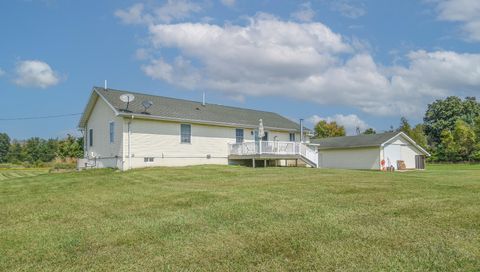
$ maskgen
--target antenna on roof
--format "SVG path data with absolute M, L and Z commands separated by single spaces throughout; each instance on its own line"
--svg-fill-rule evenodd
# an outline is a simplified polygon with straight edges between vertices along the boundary
M 142 102 L 142 105 L 144 108 L 145 109 L 144 112 L 141 113 L 145 114 L 151 114 L 147 112 L 148 108 L 150 108 L 153 104 L 153 102 L 149 100 L 146 100 Z
M 107 90 L 107 80 L 105 80 L 104 83 L 104 89 Z
M 202 106 L 205 106 L 206 101 L 204 100 L 206 100 L 206 96 L 205 91 L 203 93 Z
M 127 103 L 126 106 L 126 107 L 123 111 L 127 112 L 131 112 L 128 110 L 129 104 L 129 103 L 133 101 L 135 98 L 136 97 L 132 94 L 123 94 L 120 96 L 120 100 L 123 102 Z

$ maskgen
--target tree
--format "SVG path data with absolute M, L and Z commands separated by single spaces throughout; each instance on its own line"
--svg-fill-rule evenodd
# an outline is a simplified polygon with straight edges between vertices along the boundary
M 476 141 L 476 136 L 474 131 L 472 127 L 462 120 L 456 120 L 455 127 L 453 131 L 453 137 L 457 147 L 457 151 L 458 155 L 461 160 L 465 161 L 469 160 L 472 153 L 475 149 Z
M 416 143 L 424 148 L 428 148 L 428 144 L 427 137 L 424 132 L 424 125 L 422 124 L 417 124 L 411 131 L 409 135 L 408 136 L 413 139 Z
M 69 158 L 78 158 L 83 156 L 83 140 L 82 138 L 78 138 L 78 139 L 73 136 L 69 134 L 66 138 L 60 141 L 59 140 L 58 149 L 58 157 L 59 155 L 62 159 Z
M 397 131 L 399 132 L 403 132 L 408 135 L 410 136 L 412 132 L 412 130 L 411 126 L 408 121 L 405 117 L 401 117 L 399 129 L 398 127 Z
M 368 128 L 362 133 L 364 134 L 368 134 L 366 135 L 371 134 L 376 134 L 376 131 L 372 128 Z
M 320 138 L 333 137 L 344 136 L 346 135 L 345 128 L 342 126 L 338 125 L 335 121 L 330 122 L 324 121 L 326 120 L 321 120 L 316 124 L 315 129 L 315 138 Z
M 54 139 L 45 140 L 37 137 L 27 139 L 25 146 L 26 156 L 25 160 L 31 163 L 44 162 L 50 162 L 56 157 L 58 148 L 58 140 Z
M 7 162 L 7 156 L 9 152 L 10 148 L 10 137 L 5 133 L 0 133 L 0 163 L 4 163 Z
M 449 130 L 443 130 L 440 136 L 440 144 L 438 145 L 437 152 L 437 159 L 440 161 L 457 161 L 460 159 L 458 155 L 457 148 L 452 132 Z
M 459 97 L 451 96 L 443 100 L 437 100 L 431 104 L 429 104 L 424 117 L 424 128 L 430 144 L 435 145 L 439 144 L 441 140 L 441 133 L 445 130 L 453 131 L 457 120 L 463 120 L 469 125 L 473 125 L 476 117 L 480 116 L 480 104 L 472 97 L 468 97 L 463 101 Z
M 10 150 L 7 156 L 7 158 L 8 162 L 13 163 L 18 163 L 22 162 L 26 160 L 26 152 L 24 147 L 21 143 L 16 140 L 13 140 L 11 146 L 10 145 Z

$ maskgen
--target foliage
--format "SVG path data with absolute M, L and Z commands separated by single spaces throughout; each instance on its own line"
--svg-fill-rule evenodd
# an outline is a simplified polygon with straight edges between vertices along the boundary
M 333 137 L 344 136 L 346 135 L 345 128 L 342 126 L 338 125 L 335 121 L 330 122 L 324 121 L 326 120 L 321 120 L 316 124 L 314 129 L 315 131 L 315 138 L 320 138 Z
M 64 139 L 42 139 L 38 137 L 34 137 L 21 142 L 17 140 L 10 141 L 8 135 L 4 134 L 0 134 L 0 163 L 5 162 L 17 164 L 25 164 L 35 166 L 40 166 L 57 159 L 63 162 L 72 162 L 71 158 L 77 158 L 83 156 L 83 138 L 76 138 L 70 135 L 69 135 Z M 9 150 L 3 156 L 2 150 L 6 149 Z M 8 141 L 7 149 L 3 146 Z
M 427 142 L 427 138 L 424 132 L 424 125 L 420 124 L 415 125 L 412 129 L 412 127 L 407 119 L 408 118 L 402 117 L 400 121 L 400 124 L 396 131 L 403 132 L 413 140 L 419 145 L 424 148 L 427 148 L 428 144 Z
M 372 128 L 368 128 L 362 133 L 365 134 L 369 135 L 372 134 L 376 134 L 376 131 Z
M 58 155 L 62 158 L 77 158 L 82 156 L 83 154 L 83 138 L 76 138 L 69 134 L 66 138 L 60 141 L 59 140 L 58 151 Z
M 5 133 L 0 133 L 0 163 L 4 163 L 7 162 L 7 156 L 10 149 L 10 137 Z
M 437 100 L 431 104 L 428 105 L 424 118 L 425 131 L 432 146 L 440 144 L 441 133 L 445 130 L 454 130 L 457 120 L 463 120 L 469 125 L 474 125 L 475 119 L 480 116 L 480 103 L 478 103 L 474 97 L 468 97 L 464 100 L 455 96 L 450 96 L 443 100 Z

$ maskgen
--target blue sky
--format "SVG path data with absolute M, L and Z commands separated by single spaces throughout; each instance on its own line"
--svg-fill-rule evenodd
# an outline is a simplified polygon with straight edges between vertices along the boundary
M 34 136 L 59 137 L 75 132 L 79 116 L 46 119 L 9 121 L 1 119 L 82 113 L 93 86 L 102 86 L 107 78 L 109 87 L 201 101 L 202 91 L 207 92 L 207 102 L 273 111 L 296 120 L 303 118 L 310 124 L 321 119 L 335 120 L 346 126 L 350 134 L 357 127 L 373 127 L 380 132 L 398 124 L 402 114 L 414 123 L 420 122 L 427 104 L 446 95 L 476 96 L 480 89 L 480 0 L 377 1 L 347 0 L 273 1 L 206 0 L 202 1 L 118 1 L 20 0 L 0 2 L 0 132 L 7 132 L 11 137 L 21 139 Z

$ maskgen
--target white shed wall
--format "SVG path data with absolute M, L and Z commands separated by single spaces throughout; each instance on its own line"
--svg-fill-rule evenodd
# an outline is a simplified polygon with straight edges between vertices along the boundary
M 403 160 L 405 163 L 407 169 L 413 169 L 416 167 L 415 162 L 415 155 L 425 155 L 407 140 L 404 137 L 398 136 L 385 145 L 383 149 L 382 156 L 385 160 L 387 164 L 389 159 L 393 166 L 397 169 L 397 163 L 396 165 L 397 160 Z
M 380 169 L 380 147 L 371 147 L 369 148 L 361 148 L 339 149 L 319 150 L 319 162 L 321 168 L 330 168 L 353 169 L 373 169 L 377 170 Z

